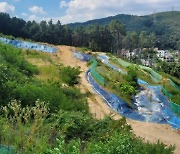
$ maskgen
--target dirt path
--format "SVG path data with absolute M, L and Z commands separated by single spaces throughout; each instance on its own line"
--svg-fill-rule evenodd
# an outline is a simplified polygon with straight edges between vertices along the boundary
M 72 53 L 71 50 L 74 47 L 62 46 L 58 46 L 59 50 L 61 50 L 57 53 L 57 57 L 59 57 L 61 62 L 62 63 L 67 66 L 73 66 L 71 67 L 80 66 L 81 68 L 82 73 L 80 74 L 81 80 L 80 88 L 82 92 L 89 92 L 88 103 L 90 110 L 91 113 L 98 119 L 104 118 L 104 116 L 112 114 L 114 119 L 118 119 L 122 117 L 121 116 L 117 114 L 108 107 L 104 102 L 100 96 L 96 94 L 91 86 L 87 81 L 85 78 L 85 72 L 87 71 L 88 67 L 87 67 L 85 62 L 82 62 L 74 58 Z M 159 140 L 165 144 L 167 145 L 171 145 L 171 144 L 176 146 L 175 154 L 180 154 L 180 132 L 171 128 L 169 125 L 163 125 L 151 123 L 141 122 L 128 119 L 127 121 L 131 126 L 135 134 L 140 137 L 147 141 L 153 142 L 153 143 L 158 141 Z

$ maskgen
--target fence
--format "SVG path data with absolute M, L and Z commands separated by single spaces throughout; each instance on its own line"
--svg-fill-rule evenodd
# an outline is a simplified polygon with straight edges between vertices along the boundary
M 169 79 L 170 83 L 176 90 L 180 90 L 180 87 L 174 83 L 171 79 Z
M 95 71 L 95 67 L 97 66 L 97 61 L 93 59 L 92 62 L 93 62 L 91 66 L 90 71 L 92 75 L 98 82 L 104 86 L 105 84 L 104 78 Z
M 168 92 L 165 88 L 162 87 L 162 91 L 165 95 L 171 102 L 170 103 L 170 108 L 173 113 L 179 116 L 180 116 L 180 105 L 176 104 L 175 103 L 171 101 L 172 94 Z
M 167 91 L 163 86 L 162 88 L 162 92 L 166 95 L 164 96 L 168 97 L 169 100 L 171 100 L 172 96 L 172 94 Z
M 173 113 L 174 113 L 179 116 L 180 116 L 180 105 L 176 104 L 172 102 L 170 102 L 170 107 Z
M 150 74 L 150 76 L 153 82 L 154 81 L 156 83 L 161 82 L 159 81 L 163 78 L 162 77 L 159 73 L 156 72 L 152 69 L 148 67 L 139 65 L 140 68 L 149 72 Z
M 126 67 L 133 65 L 133 64 L 125 61 L 120 58 L 118 58 L 118 62 L 121 66 Z

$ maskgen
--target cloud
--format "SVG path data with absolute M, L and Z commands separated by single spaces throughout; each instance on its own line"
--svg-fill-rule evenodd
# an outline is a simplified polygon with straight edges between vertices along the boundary
M 9 4 L 5 2 L 0 2 L 0 12 L 3 12 L 10 13 L 10 14 L 14 12 L 15 11 L 15 7 L 14 6 Z
M 33 21 L 34 20 L 38 22 L 39 22 L 43 19 L 40 17 L 35 15 L 31 15 L 28 17 L 28 21 Z
M 60 8 L 63 8 L 68 6 L 68 3 L 66 1 L 62 0 L 61 2 L 60 0 Z
M 172 6 L 172 4 L 176 8 L 180 8 L 180 1 L 178 0 L 70 0 L 67 4 L 64 0 L 60 2 L 60 7 L 67 7 L 66 13 L 65 16 L 63 16 L 59 18 L 62 22 L 63 24 L 73 22 L 83 22 L 89 20 L 94 19 L 121 14 L 126 14 L 141 15 L 150 14 L 154 12 L 155 9 L 157 12 L 171 10 Z
M 99 18 L 113 15 L 117 14 L 119 7 L 123 7 L 124 3 L 119 3 L 119 0 L 105 0 L 107 1 L 101 0 L 72 0 L 67 4 L 67 8 L 66 15 L 60 18 L 60 19 L 63 23 L 76 22 L 80 22 L 93 19 L 95 18 Z
M 43 9 L 42 7 L 34 6 L 33 6 L 28 9 L 34 14 L 46 14 L 46 13 Z
M 21 15 L 24 16 L 28 16 L 28 14 L 23 12 Z

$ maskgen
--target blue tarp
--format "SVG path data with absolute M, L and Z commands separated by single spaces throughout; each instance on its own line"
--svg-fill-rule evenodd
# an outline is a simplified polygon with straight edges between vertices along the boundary
M 144 85 L 146 89 L 141 89 L 137 95 L 134 98 L 132 102 L 132 107 L 128 106 L 128 105 L 124 100 L 112 93 L 110 93 L 103 89 L 93 78 L 91 74 L 89 69 L 86 73 L 86 78 L 88 81 L 92 86 L 96 92 L 98 94 L 104 99 L 108 106 L 109 106 L 116 111 L 122 115 L 122 116 L 135 120 L 147 122 L 151 122 L 163 124 L 170 124 L 173 128 L 178 129 L 180 129 L 180 118 L 176 117 L 171 111 L 170 109 L 169 102 L 165 96 L 161 92 L 161 86 L 153 86 L 149 85 L 146 81 L 139 79 L 137 81 L 139 85 Z M 109 58 L 105 55 L 99 55 L 98 58 L 100 60 L 111 68 L 124 74 L 125 72 L 120 69 L 112 64 L 109 63 Z M 80 53 L 75 53 L 74 57 L 84 61 L 88 61 L 90 57 L 88 57 L 88 55 Z
M 155 114 L 143 113 L 139 112 L 137 109 L 133 109 L 123 100 L 114 94 L 108 92 L 104 90 L 101 86 L 97 84 L 91 75 L 90 71 L 88 70 L 86 73 L 86 77 L 89 82 L 97 93 L 105 100 L 108 105 L 109 106 L 119 113 L 121 114 L 121 115 L 134 120 L 143 121 L 153 122 L 160 123 L 167 123 L 165 119 L 163 117 L 159 112 L 155 112 Z
M 122 116 L 135 120 L 147 122 L 152 122 L 162 124 L 170 124 L 172 127 L 176 129 L 180 129 L 180 118 L 177 117 L 171 112 L 167 98 L 161 93 L 161 87 L 159 86 L 148 86 L 146 91 L 151 90 L 154 94 L 152 98 L 152 101 L 149 101 L 148 96 L 143 94 L 141 95 L 136 95 L 133 102 L 132 101 L 133 108 L 132 108 L 123 100 L 114 94 L 110 93 L 105 90 L 99 85 L 97 84 L 91 75 L 90 71 L 89 69 L 86 73 L 86 78 L 88 81 L 92 86 L 97 93 L 104 99 L 108 106 L 109 106 L 122 115 Z
M 13 40 L 1 37 L 0 36 L 0 41 L 1 41 L 6 44 L 9 44 L 15 47 L 25 49 L 29 49 L 41 51 L 45 52 L 54 53 L 58 50 L 56 48 L 45 45 L 40 44 L 36 43 L 26 42 L 28 41 Z
M 101 62 L 105 64 L 112 69 L 119 72 L 123 74 L 127 74 L 128 73 L 124 71 L 118 67 L 114 65 L 109 62 L 109 57 L 103 54 L 101 54 L 96 57 L 100 60 L 101 60 Z
M 87 61 L 91 60 L 92 56 L 91 56 L 87 54 L 81 53 L 82 52 L 73 51 L 73 54 L 74 58 L 78 59 L 82 61 L 89 62 Z
M 145 90 L 141 90 L 134 98 L 133 102 L 132 103 L 134 109 L 127 107 L 126 103 L 122 103 L 123 102 L 121 99 L 121 106 L 121 110 L 123 110 L 123 113 L 120 112 L 125 117 L 137 120 L 144 121 L 154 122 L 159 123 L 169 123 L 173 128 L 180 129 L 180 118 L 175 116 L 173 112 L 170 109 L 169 102 L 165 96 L 161 93 L 161 86 L 150 86 L 146 81 L 139 79 L 137 81 L 139 85 L 143 85 L 147 88 Z M 101 54 L 98 57 L 100 60 L 111 68 L 121 73 L 123 72 L 117 67 L 110 63 L 109 62 L 109 57 Z M 114 98 L 115 96 L 118 103 L 119 101 L 118 97 L 114 95 Z M 115 110 L 119 112 L 119 110 L 120 109 L 115 108 Z

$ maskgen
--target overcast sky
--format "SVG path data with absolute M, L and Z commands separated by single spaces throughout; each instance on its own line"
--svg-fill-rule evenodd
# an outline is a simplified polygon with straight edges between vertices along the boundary
M 55 23 L 58 19 L 64 24 L 74 22 L 83 22 L 89 20 L 94 19 L 121 14 L 144 15 L 153 13 L 154 11 L 159 12 L 172 10 L 172 9 L 180 11 L 180 0 L 0 0 L 0 12 L 7 12 L 12 16 L 16 16 L 22 18 L 26 20 L 34 20 L 39 21 L 44 20 L 48 20 L 52 18 Z

